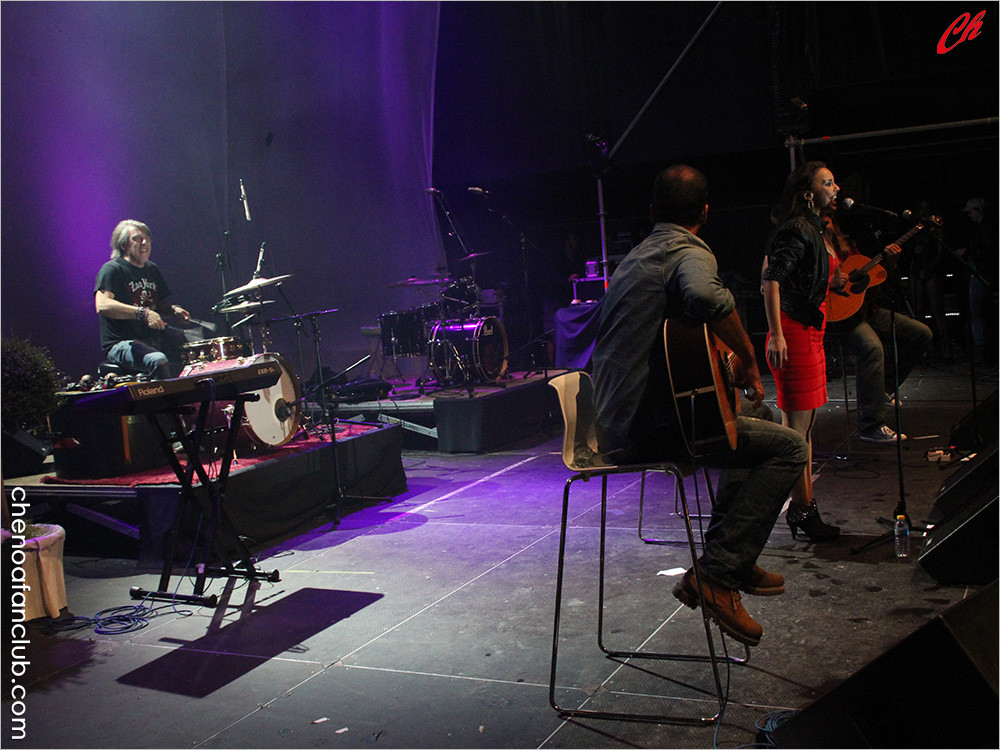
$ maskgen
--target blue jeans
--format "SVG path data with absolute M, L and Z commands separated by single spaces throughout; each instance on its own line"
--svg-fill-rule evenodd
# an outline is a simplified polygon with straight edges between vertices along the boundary
M 699 568 L 716 584 L 734 590 L 747 580 L 770 535 L 781 509 L 795 482 L 802 474 L 808 460 L 808 445 L 799 433 L 767 419 L 739 416 L 737 420 L 737 444 L 735 449 L 699 459 L 698 465 L 722 469 L 715 495 L 716 500 L 705 536 L 705 545 Z M 645 463 L 665 460 L 691 464 L 678 429 L 664 429 L 612 458 L 617 463 Z M 747 410 L 762 415 L 764 410 Z
M 772 531 L 781 509 L 795 482 L 802 474 L 808 460 L 808 448 L 804 439 L 795 431 L 770 421 L 741 416 L 737 420 L 737 445 L 735 450 L 700 459 L 700 465 L 723 468 L 716 491 L 716 501 L 705 537 L 705 546 L 700 562 L 703 570 L 716 585 L 735 590 L 747 580 Z
M 859 432 L 865 432 L 880 427 L 887 423 L 887 405 L 885 395 L 894 391 L 897 383 L 901 385 L 928 348 L 933 337 L 929 327 L 905 315 L 895 313 L 895 323 L 898 358 L 898 371 L 894 366 L 892 328 L 890 311 L 874 307 L 862 322 L 843 337 L 844 349 L 855 356 L 857 375 L 856 379 L 859 405 Z
M 139 340 L 123 340 L 114 345 L 108 352 L 106 357 L 109 362 L 121 365 L 137 372 L 146 374 L 153 378 L 163 379 L 171 376 L 168 358 L 163 352 Z

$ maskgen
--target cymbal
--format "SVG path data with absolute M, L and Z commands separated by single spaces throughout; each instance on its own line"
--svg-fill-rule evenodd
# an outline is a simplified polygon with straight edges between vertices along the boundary
M 268 278 L 263 278 L 255 279 L 245 285 L 229 291 L 224 294 L 224 297 L 228 297 L 246 293 L 260 288 L 269 285 L 282 281 L 291 277 L 291 274 Z
M 272 304 L 274 300 L 267 300 L 263 301 L 246 301 L 233 305 L 221 308 L 219 312 L 224 314 L 256 311 L 268 304 Z
M 487 250 L 486 252 L 475 252 L 468 255 L 462 258 L 455 262 L 459 263 L 476 259 L 477 258 L 493 254 Z
M 389 283 L 386 286 L 390 288 L 395 287 L 432 285 L 437 284 L 446 284 L 451 282 L 451 279 L 446 278 L 440 279 L 423 279 L 415 277 L 410 277 L 410 278 Z

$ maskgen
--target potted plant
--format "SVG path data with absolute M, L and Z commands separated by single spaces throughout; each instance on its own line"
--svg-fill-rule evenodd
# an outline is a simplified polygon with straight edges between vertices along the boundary
M 49 451 L 46 417 L 58 406 L 57 394 L 64 380 L 45 349 L 33 345 L 26 340 L 15 338 L 3 338 L 0 342 L 0 363 L 2 370 L 0 409 L 0 425 L 2 429 L 2 475 L 5 479 L 39 473 L 45 458 Z

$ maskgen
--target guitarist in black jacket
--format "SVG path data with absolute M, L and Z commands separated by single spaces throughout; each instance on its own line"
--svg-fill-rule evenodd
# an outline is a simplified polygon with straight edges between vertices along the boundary
M 853 354 L 856 360 L 859 409 L 859 438 L 864 441 L 879 444 L 895 444 L 896 432 L 887 424 L 888 410 L 897 384 L 901 385 L 931 344 L 933 336 L 928 326 L 898 312 L 894 315 L 898 357 L 898 370 L 894 367 L 896 359 L 893 353 L 892 317 L 888 308 L 879 304 L 880 298 L 890 295 L 889 288 L 896 282 L 891 277 L 901 249 L 896 243 L 882 249 L 890 278 L 886 283 L 869 289 L 858 314 L 839 323 L 828 322 L 828 333 L 841 339 L 846 353 Z M 842 263 L 852 256 L 862 255 L 853 237 L 846 232 L 836 210 L 830 210 L 823 214 L 839 259 Z M 907 440 L 906 435 L 900 435 L 900 440 Z
M 601 317 L 593 357 L 599 450 L 610 460 L 618 464 L 663 460 L 690 462 L 677 405 L 671 395 L 663 326 L 667 318 L 701 326 L 733 350 L 733 382 L 752 391 L 752 401 L 759 407 L 764 395 L 752 345 L 736 313 L 734 297 L 722 284 L 713 252 L 697 235 L 708 216 L 707 181 L 698 170 L 680 164 L 662 171 L 654 183 L 651 217 L 655 224 L 650 235 L 631 251 L 615 271 L 601 305 Z M 673 594 L 691 608 L 699 604 L 699 588 L 708 612 L 730 636 L 748 645 L 757 645 L 764 630 L 742 607 L 740 591 L 758 596 L 784 593 L 784 577 L 761 569 L 756 563 L 793 484 L 802 474 L 809 451 L 800 434 L 768 420 L 737 416 L 735 447 L 699 459 L 700 464 L 723 467 L 696 577 L 694 567 L 674 586 Z

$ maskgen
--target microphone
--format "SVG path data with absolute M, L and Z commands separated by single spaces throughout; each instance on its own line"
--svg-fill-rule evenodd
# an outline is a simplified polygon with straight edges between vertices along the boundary
M 262 242 L 259 252 L 256 268 L 253 274 L 252 279 L 258 279 L 261 277 L 262 267 L 264 255 L 265 242 Z
M 489 191 L 479 187 L 467 187 L 468 192 L 479 195 L 489 195 Z
M 862 210 L 870 211 L 884 214 L 898 219 L 900 215 L 896 212 L 881 208 L 867 205 L 859 203 L 850 198 L 845 198 L 838 201 L 839 205 L 843 206 L 846 210 L 850 210 L 855 207 Z M 904 216 L 910 215 L 910 211 L 904 211 Z
M 243 183 L 242 178 L 239 179 L 240 193 L 240 198 L 243 204 L 245 212 L 245 217 L 248 222 L 250 222 L 251 218 L 249 206 L 247 199 L 245 188 Z
M 431 187 L 426 189 L 425 188 L 425 192 L 432 195 L 436 195 L 440 194 L 441 191 L 435 188 Z

